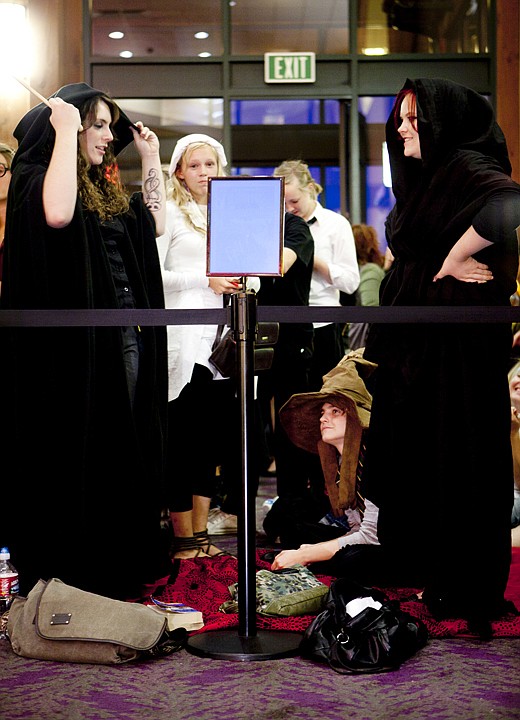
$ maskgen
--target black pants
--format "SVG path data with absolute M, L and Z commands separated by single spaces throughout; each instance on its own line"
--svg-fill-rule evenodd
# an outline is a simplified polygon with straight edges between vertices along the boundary
M 312 391 L 319 391 L 323 384 L 323 376 L 335 367 L 340 361 L 344 355 L 344 345 L 340 325 L 336 323 L 331 323 L 314 329 L 313 354 L 309 375 L 309 389 Z
M 310 567 L 313 572 L 327 574 L 337 577 L 346 577 L 368 587 L 400 587 L 423 588 L 425 581 L 424 565 L 413 549 L 401 548 L 392 551 L 382 546 L 372 545 L 347 545 L 336 553 L 328 562 L 313 563 Z
M 317 495 L 309 490 L 304 497 L 282 497 L 278 498 L 264 519 L 263 526 L 267 536 L 274 541 L 279 536 L 282 549 L 296 549 L 306 542 L 311 544 L 335 538 L 345 534 L 345 528 L 318 523 L 330 510 L 330 502 L 325 494 Z
M 243 480 L 241 472 L 241 455 L 239 454 L 234 458 L 222 463 L 220 469 L 220 475 L 216 484 L 216 492 L 213 498 L 223 511 L 230 514 L 238 515 L 243 504 Z M 266 440 L 264 433 L 263 421 L 260 412 L 258 401 L 254 401 L 254 424 L 252 432 L 253 437 L 249 438 L 248 473 L 248 491 L 249 497 L 256 497 L 258 490 L 260 474 L 260 470 L 268 466 L 268 451 L 265 444 Z M 241 448 L 235 449 L 235 453 L 241 453 Z
M 275 422 L 273 448 L 276 462 L 277 484 L 277 492 L 278 496 L 301 496 L 305 495 L 309 480 L 308 473 L 310 454 L 296 447 L 289 439 L 278 419 L 279 410 L 294 393 L 309 392 L 309 369 L 312 356 L 312 348 L 282 343 L 276 347 L 272 366 L 270 370 L 259 376 L 258 389 L 258 397 L 262 407 L 268 406 L 271 398 L 274 398 Z
M 175 512 L 192 510 L 192 495 L 212 498 L 215 490 L 217 465 L 221 466 L 229 484 L 236 484 L 240 489 L 241 477 L 241 444 L 239 407 L 234 383 L 231 379 L 214 380 L 210 371 L 205 366 L 195 365 L 191 380 L 183 389 L 177 399 L 168 403 L 168 437 L 166 494 L 169 510 Z

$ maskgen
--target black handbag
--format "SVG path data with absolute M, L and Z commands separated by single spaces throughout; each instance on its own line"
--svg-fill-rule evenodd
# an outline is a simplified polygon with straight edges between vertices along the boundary
M 223 326 L 219 326 L 216 339 L 213 346 L 211 354 L 209 358 L 210 363 L 218 370 L 223 377 L 236 377 L 237 358 L 236 355 L 236 343 L 234 339 L 234 333 L 231 328 L 222 336 Z
M 342 674 L 375 673 L 394 670 L 428 643 L 428 634 L 425 624 L 400 609 L 399 601 L 391 601 L 380 591 L 362 586 L 344 577 L 333 581 L 323 604 L 324 608 L 307 628 L 300 644 L 300 652 L 303 657 L 326 663 L 335 671 Z M 354 616 L 349 615 L 346 608 L 348 603 L 357 598 L 370 598 L 381 604 L 381 608 L 367 607 Z
M 224 325 L 219 325 L 209 361 L 220 373 L 224 377 L 236 378 L 237 372 L 237 346 L 234 336 L 234 331 L 230 328 L 224 333 Z M 257 323 L 257 336 L 254 349 L 254 370 L 255 374 L 270 368 L 274 354 L 273 345 L 277 342 L 279 331 L 279 324 L 270 322 Z

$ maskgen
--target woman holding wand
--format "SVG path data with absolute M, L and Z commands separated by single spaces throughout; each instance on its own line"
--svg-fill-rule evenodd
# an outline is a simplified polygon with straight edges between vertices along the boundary
M 2 374 L 2 499 L 10 509 L 2 525 L 2 544 L 8 544 L 20 576 L 22 595 L 41 578 L 56 577 L 80 588 L 119 599 L 139 595 L 142 583 L 156 579 L 163 570 L 159 541 L 166 403 L 166 330 L 160 327 L 141 327 L 125 323 L 115 327 L 3 328 Z M 82 82 L 66 86 L 24 116 L 13 133 L 19 144 L 13 163 L 6 227 L 2 303 L 4 309 L 123 309 L 164 307 L 159 261 L 155 239 L 164 230 L 165 196 L 157 136 L 139 122 L 133 125 L 110 97 Z M 115 156 L 132 141 L 142 161 L 143 190 L 129 198 L 121 184 Z

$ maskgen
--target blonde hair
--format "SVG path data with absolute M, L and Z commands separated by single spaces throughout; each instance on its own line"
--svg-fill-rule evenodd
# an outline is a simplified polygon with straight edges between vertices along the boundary
M 323 190 L 322 186 L 314 180 L 310 172 L 307 164 L 301 160 L 287 160 L 283 162 L 274 170 L 273 175 L 276 177 L 284 177 L 287 183 L 296 183 L 301 191 L 308 191 L 312 199 L 316 200 L 318 196 Z
M 9 168 L 11 165 L 16 152 L 13 147 L 5 143 L 0 143 L 0 154 L 4 156 L 8 162 Z
M 202 142 L 195 142 L 189 144 L 179 160 L 177 167 L 167 183 L 166 192 L 167 199 L 172 200 L 180 209 L 186 220 L 188 225 L 197 232 L 205 235 L 207 228 L 206 219 L 201 213 L 186 183 L 177 176 L 177 172 L 182 166 L 183 161 L 188 164 L 191 156 L 194 151 L 203 147 L 209 147 L 214 155 L 217 165 L 217 176 L 225 176 L 226 174 L 216 149 L 208 143 Z
M 511 382 L 516 375 L 520 374 L 520 361 L 517 361 L 513 367 L 509 370 L 508 375 L 508 382 L 511 383 Z

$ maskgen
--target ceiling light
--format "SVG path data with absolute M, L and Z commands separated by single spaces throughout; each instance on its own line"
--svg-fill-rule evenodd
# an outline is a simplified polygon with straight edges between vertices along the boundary
M 0 27 L 2 27 L 2 41 L 0 45 L 0 73 L 3 85 L 5 80 L 8 84 L 12 75 L 29 78 L 32 64 L 32 45 L 29 28 L 26 16 L 26 7 L 20 4 L 0 2 Z
M 207 52 L 204 52 L 198 53 L 198 56 L 203 58 L 212 56 L 211 55 L 211 53 L 206 51 Z
M 133 57 L 133 52 L 129 51 L 130 50 L 126 50 L 119 53 L 120 57 L 125 58 L 129 58 Z
M 369 48 L 364 48 L 363 52 L 364 52 L 365 55 L 372 56 L 379 56 L 388 54 L 388 48 L 380 47 L 373 47 Z
M 206 39 L 209 37 L 209 33 L 204 31 L 202 31 L 195 33 L 194 36 L 197 39 Z
M 120 39 L 124 38 L 124 32 L 120 31 L 112 31 L 114 32 L 110 32 L 108 36 L 112 39 Z

